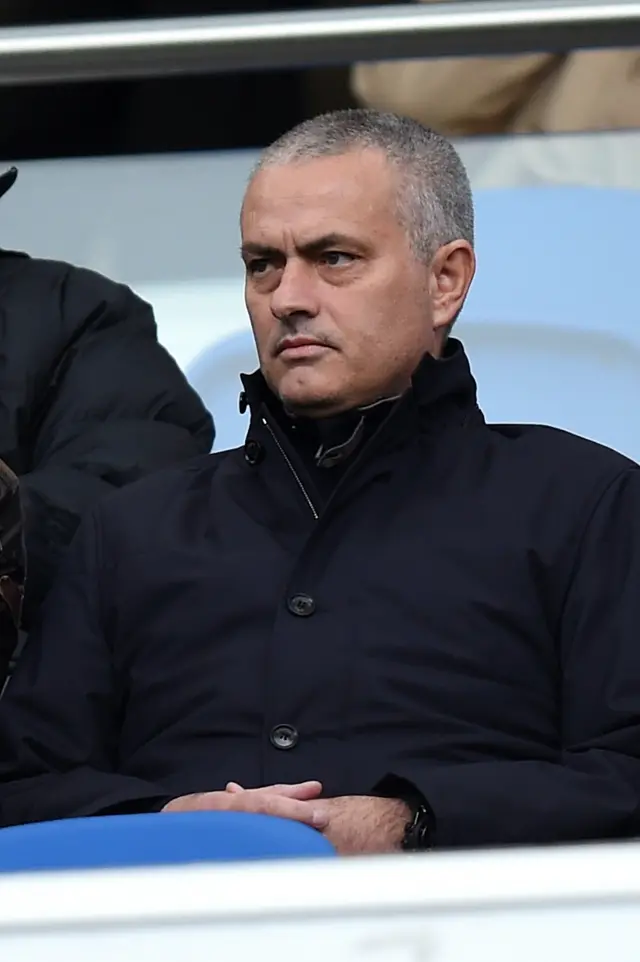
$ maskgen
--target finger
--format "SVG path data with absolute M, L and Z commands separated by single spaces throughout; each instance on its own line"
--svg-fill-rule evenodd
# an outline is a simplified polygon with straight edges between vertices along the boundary
M 164 806 L 161 810 L 163 812 L 178 812 L 209 811 L 221 808 L 220 802 L 220 798 L 224 797 L 224 792 L 201 792 L 175 798 Z
M 302 800 L 311 800 L 320 796 L 322 792 L 322 784 L 316 780 L 293 784 L 277 784 L 254 789 L 246 789 L 238 783 L 234 782 L 228 782 L 224 790 L 230 793 L 239 793 L 245 791 L 249 791 L 253 793 L 268 794 L 274 794 Z
M 239 784 L 234 782 L 229 782 L 226 786 L 226 791 L 232 793 L 240 793 L 246 790 Z
M 289 798 L 260 790 L 245 790 L 238 792 L 215 791 L 189 797 L 188 804 L 183 810 L 238 811 L 254 814 L 263 814 L 301 822 L 321 831 L 330 823 L 327 808 L 320 803 Z
M 234 795 L 227 795 L 228 801 L 234 809 L 293 820 L 309 825 L 322 831 L 328 825 L 329 819 L 324 809 L 310 801 L 289 798 L 285 796 L 274 794 L 261 793 L 246 792 Z
M 322 785 L 319 781 L 313 780 L 295 784 L 276 784 L 265 790 L 275 794 L 290 798 L 302 800 L 311 800 L 319 797 L 322 792 Z

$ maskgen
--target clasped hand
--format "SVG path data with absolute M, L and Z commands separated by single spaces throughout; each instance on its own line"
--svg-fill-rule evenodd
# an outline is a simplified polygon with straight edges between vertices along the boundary
M 196 793 L 174 799 L 163 808 L 162 812 L 207 811 L 232 811 L 268 815 L 298 821 L 321 831 L 341 854 L 380 853 L 398 850 L 410 811 L 401 800 L 362 796 L 345 796 L 334 798 L 322 798 L 322 784 L 317 780 L 290 785 L 281 784 L 248 790 L 234 782 L 229 782 L 224 791 Z
M 182 796 L 171 801 L 164 807 L 163 812 L 204 811 L 234 811 L 275 816 L 304 823 L 319 830 L 326 828 L 330 820 L 326 802 L 319 801 L 323 786 L 317 781 L 308 781 L 292 785 L 274 785 L 256 789 L 245 789 L 236 783 L 230 782 L 224 791 L 205 792 Z

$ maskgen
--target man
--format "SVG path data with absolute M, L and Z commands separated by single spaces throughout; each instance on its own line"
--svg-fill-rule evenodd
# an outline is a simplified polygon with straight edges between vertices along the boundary
M 84 524 L 55 593 L 0 706 L 0 821 L 4 824 L 105 813 L 231 809 L 269 813 L 315 825 L 344 853 L 628 836 L 640 826 L 640 469 L 624 457 L 583 439 L 544 427 L 486 425 L 476 403 L 475 386 L 462 346 L 447 336 L 464 303 L 474 272 L 472 196 L 466 174 L 451 144 L 412 121 L 368 111 L 346 111 L 304 122 L 267 150 L 247 189 L 242 212 L 242 253 L 246 267 L 246 299 L 262 370 L 245 378 L 241 404 L 252 411 L 245 447 L 151 478 L 99 506 Z
M 80 516 L 104 495 L 152 471 L 210 451 L 213 435 L 211 418 L 171 357 L 158 343 L 152 310 L 127 288 L 90 271 L 57 262 L 34 259 L 12 251 L 0 250 L 1 365 L 0 372 L 0 486 L 0 688 L 15 641 L 15 624 L 19 619 L 24 566 L 16 474 L 20 481 L 20 498 L 24 515 L 28 569 L 25 604 L 26 624 L 28 628 L 48 591 L 62 553 L 75 532 Z M 13 168 L 0 177 L 0 198 L 13 186 L 18 172 Z

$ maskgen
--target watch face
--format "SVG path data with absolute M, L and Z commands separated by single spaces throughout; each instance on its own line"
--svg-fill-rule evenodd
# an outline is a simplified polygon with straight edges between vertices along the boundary
M 431 846 L 431 815 L 422 805 L 416 812 L 412 821 L 406 826 L 405 833 L 402 845 L 402 849 L 406 851 L 428 850 Z
M 420 821 L 416 827 L 417 841 L 417 848 L 422 849 L 427 849 L 431 847 L 431 841 L 430 820 L 426 814 L 425 814 L 424 818 Z

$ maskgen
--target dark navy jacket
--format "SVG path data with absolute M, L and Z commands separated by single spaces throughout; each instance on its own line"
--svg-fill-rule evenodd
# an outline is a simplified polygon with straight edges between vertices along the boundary
M 640 829 L 640 468 L 617 453 L 557 430 L 536 426 L 487 426 L 475 403 L 475 387 L 464 353 L 455 342 L 446 360 L 424 359 L 410 390 L 351 455 L 332 494 L 319 485 L 258 374 L 245 380 L 253 416 L 245 449 L 218 454 L 137 483 L 101 503 L 80 531 L 66 568 L 0 704 L 0 820 L 2 824 L 111 812 L 155 810 L 174 795 L 222 788 L 230 778 L 248 786 L 319 778 L 328 795 L 372 794 L 409 782 L 425 796 L 434 812 L 436 846 L 530 843 L 632 835 Z

